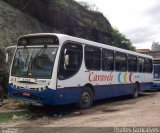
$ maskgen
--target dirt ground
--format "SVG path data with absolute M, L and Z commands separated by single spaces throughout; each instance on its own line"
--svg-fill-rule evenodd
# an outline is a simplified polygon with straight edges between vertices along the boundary
M 80 110 L 76 109 L 74 105 L 64 106 L 51 107 L 47 107 L 39 105 L 33 105 L 25 108 L 24 110 L 28 111 L 29 110 L 32 114 L 32 116 L 28 115 L 27 117 L 18 119 L 19 120 L 11 120 L 7 122 L 2 122 L 0 123 L 0 127 L 56 127 L 160 127 L 160 91 L 148 91 L 141 94 L 140 97 L 136 99 L 132 99 L 128 97 L 122 97 L 97 101 L 95 102 L 93 107 L 89 109 L 84 110 Z M 1 107 L 0 112 L 3 112 L 8 110 Z

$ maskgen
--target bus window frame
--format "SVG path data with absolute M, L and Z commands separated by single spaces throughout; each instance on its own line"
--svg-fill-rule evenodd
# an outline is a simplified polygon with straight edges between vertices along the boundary
M 146 63 L 148 59 L 149 64 L 148 62 L 149 65 L 147 67 L 145 64 L 146 69 L 146 73 L 152 73 L 153 71 L 153 63 L 152 59 L 148 58 L 145 58 Z M 150 63 L 151 60 L 151 65 Z M 150 70 L 151 67 L 151 72 Z M 148 71 L 148 69 L 149 69 L 149 70 Z
M 108 49 L 104 48 L 102 48 L 101 53 L 102 54 L 101 59 L 101 67 L 102 71 L 107 71 L 105 72 L 109 71 L 113 72 L 115 69 L 115 51 L 113 50 Z M 109 52 L 108 51 L 113 54 L 113 69 L 111 70 L 104 70 L 103 67 L 103 52 L 105 51 Z
M 128 70 L 128 64 L 127 57 L 127 53 L 116 51 L 115 52 L 114 58 L 115 60 L 115 64 L 114 62 L 115 66 L 115 71 L 116 71 L 119 72 L 117 71 L 123 72 L 127 72 Z M 116 55 L 117 53 L 124 54 L 126 59 L 126 69 L 124 70 L 116 70 L 116 63 L 117 63 L 116 59 Z
M 93 46 L 89 45 L 85 45 L 84 48 L 84 62 L 86 70 L 93 71 L 101 71 L 102 69 L 102 48 L 100 47 Z M 99 49 L 100 51 L 100 69 L 88 69 L 86 65 L 86 47 L 90 47 Z
M 138 72 L 138 57 L 136 55 L 128 54 L 127 57 L 127 68 L 128 72 L 135 72 L 134 73 Z M 129 70 L 129 63 L 128 58 L 129 56 L 136 57 L 136 71 L 133 71 L 133 68 L 132 71 Z
M 145 58 L 145 57 L 138 56 L 138 71 L 136 72 L 141 73 L 146 73 Z M 139 64 L 139 59 L 143 59 L 144 61 L 142 68 L 142 70 L 141 72 L 139 68 L 140 62 Z M 143 69 L 144 67 L 145 71 Z
M 80 70 L 82 65 L 84 56 L 83 51 L 84 49 L 83 44 L 75 41 L 68 40 L 66 41 L 62 44 L 60 48 L 60 52 L 58 60 L 57 71 L 57 79 L 62 80 L 60 81 L 65 80 L 66 80 L 71 78 L 77 74 Z M 63 51 L 63 49 L 67 43 L 71 43 L 81 45 L 82 47 L 82 52 L 81 65 L 80 65 L 78 70 L 77 71 L 77 72 L 70 76 L 62 79 L 59 77 L 59 70 L 60 72 L 59 68 L 60 70 L 60 65 L 61 61 L 60 61 L 62 54 L 61 54 Z

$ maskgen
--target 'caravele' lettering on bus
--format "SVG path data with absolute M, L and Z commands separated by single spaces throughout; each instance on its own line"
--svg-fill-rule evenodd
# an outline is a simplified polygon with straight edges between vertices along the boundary
M 113 79 L 113 77 L 112 73 L 111 73 L 107 75 L 97 75 L 93 73 L 95 72 L 92 72 L 90 73 L 88 78 L 90 82 L 99 81 L 112 81 Z

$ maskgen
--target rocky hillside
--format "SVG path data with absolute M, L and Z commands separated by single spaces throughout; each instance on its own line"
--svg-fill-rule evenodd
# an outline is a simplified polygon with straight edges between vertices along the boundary
M 0 48 L 3 49 L 8 46 L 11 45 L 15 45 L 16 43 L 17 37 L 24 34 L 39 32 L 51 32 L 51 28 L 41 23 L 31 16 L 24 13 L 2 1 L 0 1 Z
M 104 17 L 102 13 L 95 11 L 88 10 L 86 7 L 78 3 L 73 0 L 0 0 L 0 48 L 2 52 L 8 46 L 12 45 L 16 45 L 17 38 L 22 35 L 30 33 L 47 32 L 55 32 L 62 33 L 91 40 L 98 42 L 116 46 L 127 49 L 132 49 L 131 41 L 125 39 L 125 36 L 122 36 L 120 32 L 116 30 L 114 30 L 108 20 Z M 122 44 L 123 41 L 126 44 Z M 0 58 L 3 58 L 2 55 Z
M 24 13 L 13 7 L 9 5 L 3 1 L 1 0 L 0 3 L 0 71 L 6 71 L 5 63 L 4 59 L 5 57 L 4 53 L 4 49 L 8 46 L 12 45 L 16 45 L 17 38 L 21 35 L 26 34 L 40 32 L 51 32 L 51 28 L 43 24 L 31 16 Z
M 112 29 L 111 25 L 108 21 L 103 15 L 102 13 L 88 10 L 83 6 L 73 0 L 4 0 L 0 0 L 0 45 L 1 53 L 8 46 L 12 45 L 16 45 L 17 38 L 22 35 L 30 33 L 47 32 L 54 32 L 63 33 L 74 36 L 84 38 L 95 41 L 103 43 L 109 43 L 112 39 Z M 2 55 L 0 58 L 4 58 Z M 1 66 L 0 70 L 3 67 Z M 0 54 L 3 55 L 5 54 Z
M 3 0 L 26 14 L 28 14 L 36 19 L 40 22 L 48 26 L 52 29 L 52 32 L 58 32 L 83 38 L 103 43 L 108 43 L 111 39 L 112 28 L 110 24 L 106 18 L 104 17 L 102 13 L 88 10 L 83 6 L 73 0 L 15 0 L 17 1 L 9 0 Z

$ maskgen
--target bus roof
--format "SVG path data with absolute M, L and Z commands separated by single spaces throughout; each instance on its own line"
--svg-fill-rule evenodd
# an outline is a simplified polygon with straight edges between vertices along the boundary
M 84 44 L 95 46 L 105 48 L 107 49 L 116 51 L 121 52 L 128 54 L 139 56 L 147 58 L 149 58 L 153 59 L 153 57 L 148 55 L 143 54 L 128 50 L 123 49 L 108 45 L 109 44 L 104 44 L 88 40 L 76 37 L 70 36 L 65 34 L 53 33 L 36 33 L 34 34 L 30 34 L 24 35 L 19 37 L 18 40 L 23 37 L 40 36 L 49 35 L 49 36 L 53 35 L 57 36 L 60 40 L 61 41 L 63 42 L 68 41 L 73 41 L 78 42 Z

